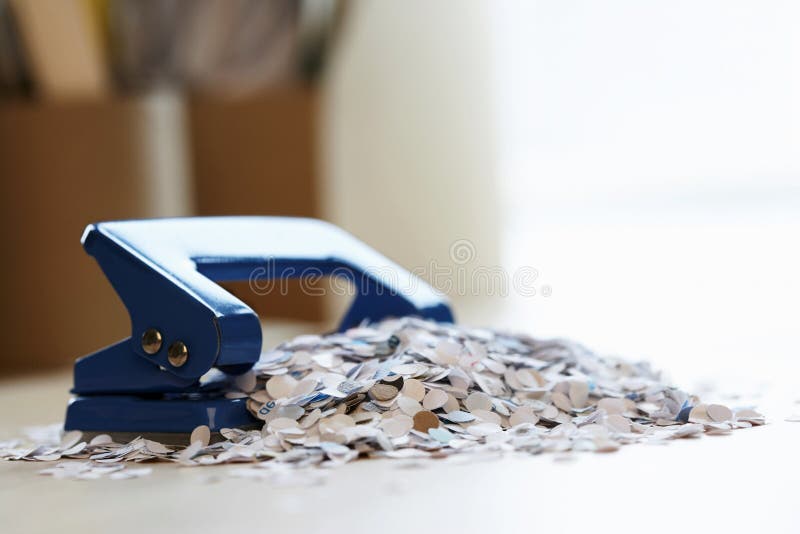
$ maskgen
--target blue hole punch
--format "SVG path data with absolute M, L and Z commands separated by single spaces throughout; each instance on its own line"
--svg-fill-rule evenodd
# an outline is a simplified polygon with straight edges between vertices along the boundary
M 353 281 L 358 293 L 340 325 L 341 331 L 367 320 L 376 321 L 391 316 L 415 315 L 441 321 L 454 320 L 446 300 L 422 281 L 339 228 L 318 220 L 275 217 L 213 217 L 106 222 L 88 226 L 81 240 L 86 251 L 94 257 L 130 312 L 132 336 L 75 361 L 73 397 L 68 407 L 64 429 L 91 432 L 185 434 L 202 424 L 214 431 L 228 427 L 247 427 L 259 423 L 246 409 L 245 399 L 226 399 L 222 393 L 223 381 L 199 382 L 214 367 L 231 376 L 248 371 L 261 355 L 261 323 L 252 309 L 218 285 L 218 281 L 252 280 L 254 273 L 260 280 L 298 277 L 311 271 L 317 276 L 343 276 Z

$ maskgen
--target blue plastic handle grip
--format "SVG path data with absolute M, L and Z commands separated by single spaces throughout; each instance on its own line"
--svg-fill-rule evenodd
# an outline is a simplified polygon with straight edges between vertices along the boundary
M 444 297 L 413 275 L 337 227 L 319 220 L 277 217 L 209 217 L 205 218 L 163 219 L 97 223 L 86 228 L 82 241 L 86 251 L 94 256 L 128 309 L 132 323 L 131 350 L 152 363 L 158 364 L 181 381 L 197 379 L 214 366 L 234 373 L 246 370 L 259 358 L 261 347 L 261 328 L 257 315 L 246 305 L 214 282 L 219 281 L 277 278 L 330 275 L 347 277 L 354 283 L 357 293 L 352 305 L 341 323 L 342 330 L 366 320 L 379 320 L 389 316 L 416 315 L 442 321 L 453 321 L 452 313 Z M 155 355 L 144 354 L 140 341 L 143 331 L 156 327 L 165 338 L 161 350 Z M 178 339 L 188 345 L 190 356 L 184 366 L 174 367 L 168 363 L 167 348 Z

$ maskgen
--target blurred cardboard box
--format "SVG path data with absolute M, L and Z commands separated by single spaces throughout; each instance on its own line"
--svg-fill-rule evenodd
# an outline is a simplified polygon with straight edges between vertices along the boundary
M 46 369 L 70 363 L 73 359 L 129 335 L 130 329 L 127 313 L 93 259 L 82 250 L 80 238 L 86 225 L 99 220 L 140 217 L 148 213 L 146 207 L 149 195 L 148 165 L 142 156 L 142 139 L 146 125 L 140 120 L 141 108 L 137 102 L 104 100 L 65 104 L 20 102 L 0 103 L 0 243 L 3 248 L 0 281 L 4 304 L 0 313 L 5 346 L 0 358 L 0 370 Z
M 192 98 L 189 106 L 191 151 L 198 215 L 272 215 L 318 217 L 316 150 L 316 93 L 303 85 L 292 85 L 234 99 L 224 99 L 197 96 Z M 250 290 L 246 282 L 223 285 L 252 307 L 263 318 L 278 317 L 320 321 L 323 317 L 323 305 L 320 298 L 303 294 L 297 282 L 289 284 L 287 295 L 271 294 L 258 297 Z
M 0 373 L 67 366 L 76 358 L 130 335 L 128 314 L 95 262 L 80 246 L 80 236 L 88 223 L 104 220 L 188 214 L 195 203 L 199 215 L 251 214 L 317 216 L 315 150 L 315 95 L 303 87 L 289 87 L 234 100 L 199 97 L 191 99 L 184 114 L 170 100 L 148 103 L 147 99 L 82 101 L 73 103 L 0 102 L 0 245 L 4 249 L 0 272 L 2 336 L 7 342 L 0 357 Z M 224 284 L 264 317 L 285 317 L 319 321 L 323 308 L 319 297 L 303 296 L 295 283 L 287 295 L 255 296 L 246 283 Z M 193 175 L 193 185 L 181 188 L 179 183 L 164 184 L 183 172 Z M 179 162 L 183 147 L 189 152 L 188 171 Z M 164 132 L 178 124 L 185 132 Z M 174 137 L 188 136 L 185 147 Z

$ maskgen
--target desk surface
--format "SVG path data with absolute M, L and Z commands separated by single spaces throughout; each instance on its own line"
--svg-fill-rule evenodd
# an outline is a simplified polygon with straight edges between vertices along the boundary
M 157 464 L 152 475 L 141 479 L 83 481 L 59 480 L 37 475 L 43 463 L 0 462 L 0 516 L 13 532 L 193 532 L 256 530 L 278 532 L 533 532 L 566 532 L 607 530 L 652 532 L 701 531 L 753 532 L 769 526 L 770 532 L 796 532 L 800 526 L 795 487 L 800 468 L 796 444 L 800 435 L 800 423 L 784 422 L 783 415 L 764 427 L 737 431 L 730 435 L 677 441 L 665 446 L 633 445 L 612 454 L 580 454 L 567 460 L 548 455 L 497 459 L 461 464 L 434 461 L 421 468 L 390 460 L 363 461 L 323 472 L 319 481 L 304 477 L 288 485 L 231 477 L 234 466 L 191 468 Z M 25 425 L 58 421 L 62 415 L 70 379 L 66 373 L 5 382 L 0 387 L 0 437 L 9 437 Z M 784 413 L 786 405 L 778 398 L 765 400 L 767 414 Z
M 402 462 L 364 460 L 329 472 L 321 484 L 294 487 L 229 477 L 235 465 L 193 469 L 158 464 L 150 477 L 131 480 L 69 481 L 35 475 L 43 464 L 0 461 L 0 524 L 3 532 L 184 532 L 233 531 L 386 533 L 441 532 L 800 532 L 800 509 L 796 501 L 800 424 L 783 421 L 791 412 L 798 412 L 800 362 L 796 304 L 800 299 L 800 257 L 793 246 L 800 225 L 674 227 L 654 224 L 625 229 L 603 228 L 593 224 L 523 233 L 508 265 L 534 265 L 541 271 L 541 281 L 553 287 L 552 297 L 528 299 L 510 295 L 497 313 L 483 305 L 472 311 L 456 305 L 460 322 L 516 328 L 539 336 L 570 335 L 600 351 L 614 351 L 631 358 L 641 357 L 666 370 L 678 385 L 690 391 L 709 378 L 726 392 L 765 393 L 756 402 L 770 424 L 721 436 L 673 442 L 666 446 L 630 446 L 612 454 L 580 454 L 571 461 L 558 461 L 548 455 L 457 465 L 439 462 L 422 469 L 401 468 Z M 0 439 L 16 435 L 23 426 L 61 421 L 71 379 L 65 374 L 0 382 Z

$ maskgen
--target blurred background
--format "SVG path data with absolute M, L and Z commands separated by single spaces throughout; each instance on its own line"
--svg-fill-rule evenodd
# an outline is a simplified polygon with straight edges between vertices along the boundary
M 679 378 L 738 376 L 759 384 L 797 367 L 800 211 L 800 5 L 789 1 L 700 0 L 653 3 L 617 0 L 607 2 L 300 0 L 0 0 L 0 176 L 2 336 L 0 375 L 68 367 L 75 358 L 130 334 L 126 312 L 79 240 L 86 223 L 119 218 L 232 214 L 302 215 L 325 218 L 341 226 L 450 294 L 459 321 L 528 332 L 538 336 L 570 336 L 600 350 L 647 358 Z M 236 283 L 229 287 L 270 322 L 293 321 L 306 330 L 331 321 L 339 307 L 301 295 L 256 297 Z M 475 281 L 474 273 L 506 273 L 506 292 L 484 283 L 444 285 L 433 276 L 439 266 Z M 524 291 L 513 280 L 524 272 Z

